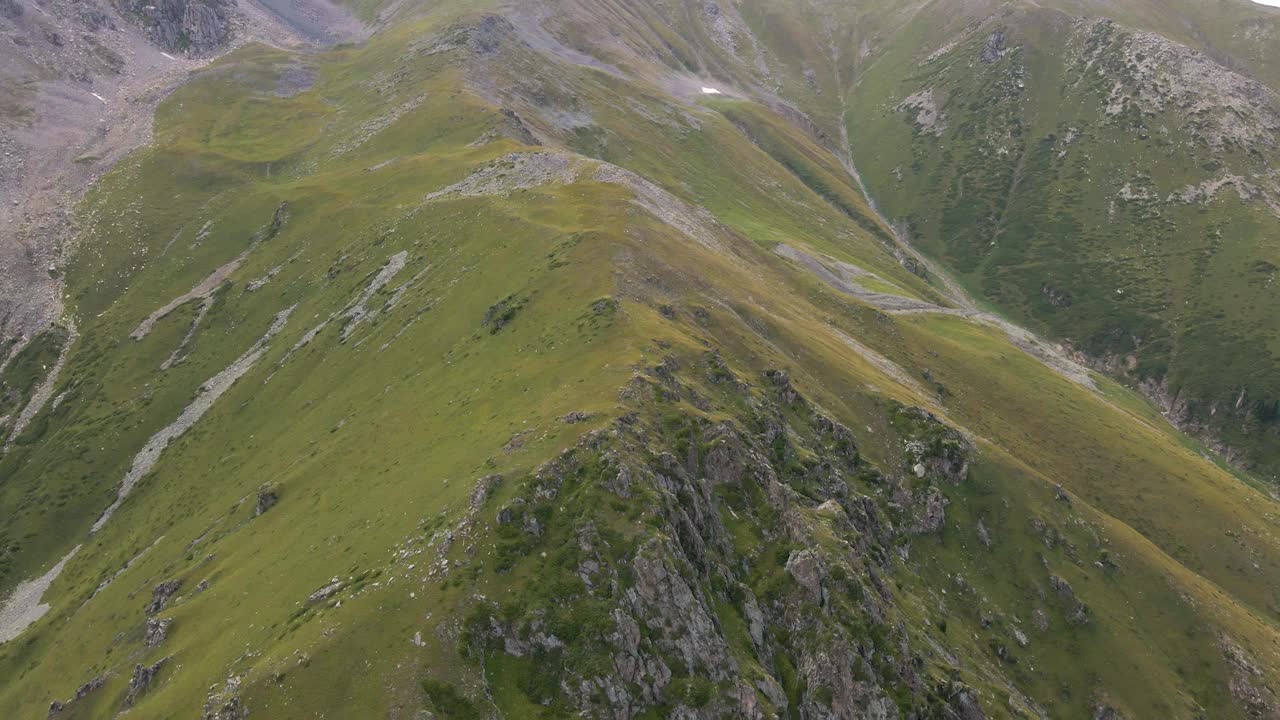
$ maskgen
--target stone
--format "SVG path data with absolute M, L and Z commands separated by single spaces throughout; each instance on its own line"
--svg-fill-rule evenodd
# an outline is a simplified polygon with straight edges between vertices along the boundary
M 821 605 L 825 605 L 826 599 L 826 590 L 825 585 L 826 571 L 818 554 L 812 549 L 793 551 L 786 564 L 786 570 L 800 586 L 806 590 L 811 600 Z
M 83 684 L 77 689 L 73 697 L 73 701 L 77 701 L 82 699 L 92 692 L 97 690 L 104 686 L 106 678 L 102 676 L 98 676 Z
M 170 597 L 177 593 L 181 586 L 181 580 L 170 580 L 158 584 L 153 590 L 153 594 L 152 598 L 144 610 L 147 615 L 154 615 L 162 609 Z
M 1029 640 L 1025 634 L 1020 629 L 1014 628 L 1013 633 L 1015 639 L 1021 647 L 1027 647 L 1029 643 Z
M 118 7 L 126 16 L 134 19 L 141 24 L 147 36 L 158 45 L 170 51 L 182 50 L 197 54 L 206 53 L 224 44 L 228 38 L 234 4 L 227 0 L 115 0 Z
M 147 618 L 145 622 L 144 635 L 144 645 L 147 647 L 155 647 L 162 643 L 166 638 L 170 627 L 172 623 L 172 619 L 167 619 Z
M 275 506 L 279 501 L 278 493 L 273 489 L 265 489 L 258 492 L 257 497 L 255 511 L 255 517 L 260 516 Z
M 994 63 L 1003 56 L 1006 46 L 1005 32 L 1001 29 L 996 29 L 990 35 L 980 54 L 980 61 L 986 64 Z
M 150 666 L 139 664 L 135 665 L 134 672 L 129 684 L 124 704 L 126 708 L 133 706 L 137 699 L 147 692 L 161 669 L 169 659 L 165 658 Z
M 330 583 L 312 593 L 307 600 L 308 604 L 314 604 L 325 600 L 331 597 L 337 593 L 344 587 L 344 583 L 336 577 Z

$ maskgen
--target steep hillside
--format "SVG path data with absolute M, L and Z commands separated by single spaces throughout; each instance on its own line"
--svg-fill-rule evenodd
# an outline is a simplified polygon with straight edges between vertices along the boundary
M 1173 422 L 1211 443 L 1223 455 L 1275 481 L 1280 463 L 1280 341 L 1275 283 L 1280 254 L 1280 187 L 1276 177 L 1280 103 L 1275 40 L 1280 34 L 1280 12 L 1247 3 L 1218 3 L 1212 12 L 1178 5 L 1157 13 L 1135 3 L 1116 8 L 989 5 L 965 18 L 925 12 L 884 21 L 889 31 L 855 81 L 858 110 L 848 115 L 854 152 L 877 200 L 921 248 L 943 261 L 966 286 L 1003 311 L 1070 345 L 1082 361 L 1119 376 L 1157 403 Z
M 856 71 L 875 51 L 859 49 L 855 19 L 817 6 L 641 2 L 495 5 L 359 6 L 382 26 L 364 43 L 298 52 L 253 44 L 212 63 L 159 104 L 153 142 L 96 182 L 75 211 L 80 229 L 64 273 L 67 335 L 30 343 L 0 373 L 2 412 L 32 406 L 0 458 L 0 710 L 4 717 L 403 718 L 1271 718 L 1280 714 L 1280 503 L 1269 488 L 1172 427 L 1145 398 L 977 304 L 881 220 L 861 188 L 845 142 L 859 161 Z M 968 286 L 981 277 L 923 238 Z M 904 153 L 929 140 L 905 123 Z

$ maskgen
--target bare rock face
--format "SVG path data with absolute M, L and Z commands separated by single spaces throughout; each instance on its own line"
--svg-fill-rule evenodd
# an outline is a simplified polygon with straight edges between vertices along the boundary
M 267 512 L 279 502 L 279 496 L 277 491 L 273 488 L 265 488 L 258 492 L 255 509 L 255 516 L 260 516 Z
M 513 605 L 481 597 L 466 623 L 462 643 L 467 655 L 561 658 L 565 664 L 547 667 L 533 702 L 561 703 L 585 716 L 629 720 L 667 703 L 672 717 L 700 720 L 724 717 L 903 718 L 894 695 L 929 696 L 939 717 L 985 720 L 978 693 L 959 682 L 928 686 L 927 659 L 914 649 L 896 615 L 894 589 L 883 579 L 898 557 L 888 550 L 912 530 L 909 516 L 897 530 L 878 500 L 836 480 L 860 473 L 886 480 L 858 454 L 856 437 L 797 391 L 784 371 L 772 371 L 760 379 L 768 395 L 743 419 L 692 418 L 668 428 L 628 415 L 584 438 L 577 446 L 516 484 L 516 496 L 494 514 L 507 553 L 546 558 L 537 548 L 567 548 L 585 592 L 553 604 Z M 588 482 L 640 504 L 658 533 L 628 548 L 589 522 L 564 516 L 563 488 L 579 493 Z M 920 456 L 930 471 L 917 500 L 931 527 L 942 527 L 946 481 L 963 475 L 964 454 L 948 455 L 948 427 L 919 417 L 923 435 L 939 441 Z M 637 382 L 658 387 L 673 397 L 689 397 L 684 377 L 704 370 L 671 360 Z M 747 676 L 742 663 L 772 669 L 778 657 L 788 657 L 798 683 L 810 690 L 797 699 L 789 697 L 782 678 L 771 671 Z M 744 554 L 727 522 L 753 522 L 769 552 L 753 556 Z M 725 611 L 741 617 L 749 650 L 737 653 L 725 631 Z M 754 568 L 770 569 L 775 576 L 765 593 L 747 586 Z M 563 654 L 563 647 L 586 647 L 605 662 L 576 663 Z M 592 640 L 569 636 L 585 616 L 601 630 Z M 675 454 L 670 433 L 692 440 Z M 814 533 L 820 526 L 839 542 L 822 542 Z M 528 531 L 528 518 L 539 517 L 538 534 Z M 788 461 L 804 454 L 806 463 Z
M 993 63 L 999 60 L 1004 54 L 1006 47 L 1006 40 L 1004 31 L 1000 29 L 996 29 L 990 35 L 980 54 L 980 61 L 987 64 Z
M 159 46 L 171 51 L 180 51 L 195 54 L 204 54 L 216 49 L 228 40 L 231 20 L 234 4 L 225 0 L 159 0 L 153 3 L 148 0 L 117 0 L 118 8 L 127 16 L 136 19 L 143 27 L 149 38 Z
M 820 604 L 825 604 L 826 592 L 824 585 L 826 571 L 822 566 L 820 557 L 812 550 L 804 550 L 791 555 L 786 564 L 786 570 L 798 584 L 806 590 L 813 602 Z

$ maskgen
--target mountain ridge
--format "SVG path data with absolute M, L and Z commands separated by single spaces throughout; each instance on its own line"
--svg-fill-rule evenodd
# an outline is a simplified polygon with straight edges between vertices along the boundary
M 42 597 L 49 611 L 0 647 L 0 705 L 16 716 L 263 716 L 514 717 L 1255 717 L 1276 714 L 1280 667 L 1278 503 L 1266 484 L 1227 468 L 1114 379 L 1076 369 L 1027 331 L 949 300 L 940 274 L 908 255 L 862 191 L 835 124 L 846 103 L 822 84 L 849 73 L 777 59 L 784 23 L 757 30 L 777 7 L 575 3 L 580 14 L 458 3 L 424 12 L 401 4 L 366 43 L 304 53 L 252 45 L 214 62 L 159 105 L 154 145 L 126 159 L 90 190 L 78 211 L 85 228 L 65 280 L 78 335 L 47 403 L 0 458 L 0 589 L 7 591 L 73 553 Z M 796 79 L 781 93 L 754 90 L 766 77 Z M 613 41 L 576 33 L 608 27 L 620 32 Z

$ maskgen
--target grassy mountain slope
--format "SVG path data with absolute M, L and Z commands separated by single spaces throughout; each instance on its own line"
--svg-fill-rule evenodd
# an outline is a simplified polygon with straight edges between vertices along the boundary
M 469 4 L 402 19 L 361 46 L 307 54 L 248 47 L 212 65 L 160 106 L 155 143 L 101 180 L 78 210 L 85 229 L 66 279 L 77 334 L 49 401 L 0 460 L 0 596 L 69 559 L 43 596 L 49 610 L 0 650 L 0 705 L 10 717 L 43 717 L 56 701 L 60 717 L 277 717 L 993 717 L 1265 717 L 1280 705 L 1280 509 L 1273 497 L 1212 459 L 1135 393 L 956 303 L 939 277 L 920 268 L 872 211 L 841 158 L 842 72 L 777 50 L 820 17 L 766 37 L 743 30 L 774 15 L 749 9 L 727 29 L 701 4 L 584 6 L 539 23 L 535 5 L 489 15 Z M 33 357 L 5 370 L 4 385 L 24 394 Z M 801 89 L 784 101 L 768 81 Z M 616 27 L 612 43 L 586 33 Z
M 1275 233 L 1280 212 L 1274 167 L 1280 111 L 1273 51 L 1278 13 L 1246 3 L 1150 8 L 1135 2 L 1115 7 L 984 4 L 966 18 L 923 12 L 884 23 L 894 26 L 854 82 L 858 109 L 848 117 L 855 153 L 876 197 L 922 248 L 939 258 L 974 292 L 1022 321 L 1070 343 L 1089 363 L 1124 378 L 1159 404 L 1177 424 L 1211 442 L 1223 455 L 1275 479 L 1280 337 L 1276 336 Z

